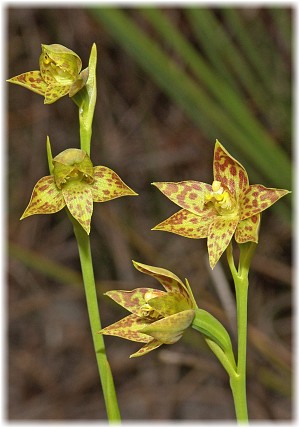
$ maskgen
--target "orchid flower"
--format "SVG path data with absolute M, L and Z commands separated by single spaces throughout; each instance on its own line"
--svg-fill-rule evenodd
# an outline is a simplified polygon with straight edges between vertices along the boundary
M 141 356 L 157 348 L 163 344 L 172 344 L 178 341 L 182 336 L 184 332 L 192 323 L 197 306 L 188 283 L 184 284 L 178 277 L 168 270 L 143 264 L 137 262 L 133 262 L 135 268 L 142 272 L 155 278 L 159 281 L 166 291 L 149 288 L 137 288 L 131 291 L 121 290 L 114 290 L 104 293 L 127 310 L 131 312 L 131 314 L 111 325 L 102 329 L 99 333 L 106 335 L 118 336 L 133 341 L 145 343 L 145 345 L 129 357 L 136 357 Z
M 215 146 L 213 165 L 213 173 L 214 179 L 212 185 L 196 181 L 168 182 L 158 182 L 152 183 L 166 196 L 182 208 L 182 209 L 156 226 L 151 230 L 159 230 L 171 232 L 189 238 L 207 238 L 207 243 L 210 266 L 214 267 L 234 236 L 237 243 L 258 242 L 258 236 L 261 212 L 268 208 L 290 191 L 286 190 L 273 188 L 267 188 L 260 184 L 250 185 L 245 168 L 236 160 L 228 152 L 217 139 Z
M 34 187 L 30 201 L 21 219 L 36 214 L 50 214 L 55 213 L 67 206 L 71 214 L 80 224 L 89 235 L 90 232 L 90 225 L 93 208 L 93 202 L 105 202 L 122 196 L 131 195 L 137 195 L 134 191 L 128 187 L 114 171 L 104 166 L 96 166 L 94 167 L 88 155 L 83 150 L 72 148 L 64 151 L 53 158 L 53 174 L 44 177 L 39 180 Z
M 29 71 L 16 76 L 8 80 L 8 82 L 20 85 L 40 95 L 44 96 L 44 104 L 50 104 L 68 94 L 71 98 L 84 86 L 88 77 L 88 68 L 82 71 L 82 62 L 79 56 L 71 50 L 59 44 L 42 45 L 42 52 L 39 60 L 40 70 Z

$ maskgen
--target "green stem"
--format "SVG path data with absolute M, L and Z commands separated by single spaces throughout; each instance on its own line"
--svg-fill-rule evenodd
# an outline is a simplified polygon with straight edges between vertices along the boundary
M 89 236 L 75 219 L 69 215 L 73 225 L 78 246 L 86 298 L 89 318 L 100 378 L 104 397 L 108 420 L 111 422 L 116 422 L 121 420 L 115 388 L 110 366 L 106 356 L 104 340 L 102 335 L 97 333 L 101 330 L 101 325 L 97 297 L 93 268 Z M 92 47 L 89 62 L 89 67 L 84 72 L 88 72 L 88 77 L 84 88 L 73 96 L 73 101 L 77 104 L 79 111 L 80 141 L 80 148 L 90 156 L 90 152 L 93 118 L 97 94 L 96 79 L 97 49 L 95 42 Z
M 246 366 L 247 344 L 247 316 L 248 294 L 248 274 L 251 261 L 257 244 L 253 242 L 244 243 L 239 245 L 240 251 L 240 256 L 238 270 L 237 272 L 234 262 L 232 251 L 232 245 L 231 242 L 227 249 L 227 260 L 231 271 L 235 286 L 237 310 L 238 347 L 237 371 L 235 376 L 230 376 L 230 384 L 233 396 L 236 414 L 238 422 L 248 422 L 248 416 L 246 390 Z
M 93 340 L 97 363 L 104 397 L 108 420 L 111 422 L 117 422 L 121 420 L 113 379 L 109 363 L 106 356 L 104 340 L 102 335 L 97 333 L 101 330 L 101 325 L 99 313 L 93 268 L 90 246 L 90 242 L 89 237 L 76 220 L 71 216 L 69 216 L 73 222 L 74 231 L 77 241 L 85 290 L 88 312 Z
M 237 317 L 238 339 L 238 351 L 237 372 L 237 376 L 230 376 L 230 384 L 233 396 L 237 420 L 240 422 L 244 422 L 248 421 L 247 401 L 246 394 L 246 363 L 247 341 L 247 309 L 248 287 L 248 276 L 242 276 L 244 277 L 237 276 L 234 281 L 235 283 L 237 306 Z
M 205 338 L 205 340 L 207 344 L 216 356 L 224 368 L 227 372 L 230 378 L 232 378 L 236 376 L 236 372 L 231 360 L 228 357 L 221 348 L 214 340 L 210 340 L 209 338 Z

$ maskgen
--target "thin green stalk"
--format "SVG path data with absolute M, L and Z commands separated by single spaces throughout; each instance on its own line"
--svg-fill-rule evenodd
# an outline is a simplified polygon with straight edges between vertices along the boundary
M 246 391 L 246 368 L 247 346 L 247 317 L 248 295 L 248 273 L 251 260 L 256 247 L 256 243 L 251 242 L 240 245 L 240 259 L 238 271 L 236 270 L 232 252 L 232 244 L 229 245 L 226 252 L 228 264 L 234 281 L 236 294 L 237 316 L 238 344 L 238 349 L 237 368 L 235 376 L 230 376 L 230 384 L 233 396 L 236 414 L 237 422 L 247 422 L 248 420 L 247 400 Z
M 101 330 L 101 325 L 97 297 L 90 246 L 89 236 L 72 216 L 69 216 L 72 221 L 78 246 L 81 266 L 86 297 L 88 312 L 93 340 L 97 363 L 104 397 L 108 420 L 111 422 L 117 422 L 121 420 L 113 379 L 109 363 L 106 356 L 104 340 L 102 335 L 97 333 Z
M 101 330 L 100 314 L 99 311 L 93 268 L 89 236 L 75 219 L 69 215 L 73 225 L 78 247 L 80 259 L 89 317 L 95 352 L 105 403 L 108 419 L 111 422 L 116 422 L 121 420 L 114 383 L 109 363 L 106 354 L 104 340 L 102 335 L 97 333 Z M 77 104 L 79 112 L 80 140 L 80 148 L 89 155 L 91 143 L 93 118 L 97 95 L 96 75 L 97 55 L 97 49 L 94 42 L 91 50 L 88 69 L 88 76 L 85 87 L 73 97 L 73 101 Z
M 237 376 L 230 376 L 230 384 L 233 396 L 237 421 L 242 422 L 248 421 L 247 401 L 246 392 L 246 366 L 247 344 L 247 308 L 248 286 L 248 276 L 239 277 L 238 275 L 235 280 L 235 284 L 237 304 L 237 315 L 238 337 L 238 349 L 237 372 Z
M 214 340 L 208 339 L 210 338 L 205 338 L 206 343 L 217 357 L 224 368 L 227 372 L 230 378 L 230 379 L 236 377 L 237 375 L 235 369 L 232 364 L 232 363 L 227 356 Z

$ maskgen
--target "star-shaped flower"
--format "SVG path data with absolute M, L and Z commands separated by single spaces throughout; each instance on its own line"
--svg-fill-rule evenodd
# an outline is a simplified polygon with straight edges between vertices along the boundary
M 88 234 L 90 233 L 90 225 L 93 208 L 93 202 L 103 202 L 123 196 L 130 195 L 137 195 L 134 191 L 128 187 L 114 171 L 104 166 L 96 166 L 94 167 L 88 155 L 83 150 L 71 148 L 64 151 L 58 155 L 53 160 L 53 175 L 46 176 L 40 179 L 34 187 L 30 201 L 21 219 L 36 214 L 50 214 L 55 213 L 67 206 L 71 214 L 81 225 Z
M 88 75 L 88 69 L 81 71 L 82 66 L 82 62 L 79 56 L 71 50 L 59 44 L 42 45 L 42 52 L 39 60 L 40 70 L 31 71 L 23 73 L 8 80 L 8 82 L 17 84 L 43 96 L 45 104 L 50 104 L 67 94 L 72 97 L 85 85 Z
M 149 288 L 138 288 L 131 291 L 117 290 L 110 291 L 105 294 L 132 313 L 131 314 L 117 322 L 100 330 L 101 334 L 117 336 L 133 341 L 145 343 L 145 345 L 129 357 L 136 357 L 141 356 L 157 348 L 163 344 L 172 344 L 178 341 L 182 336 L 184 332 L 192 323 L 195 314 L 196 304 L 192 295 L 189 285 L 185 285 L 178 277 L 168 270 L 143 264 L 137 262 L 133 262 L 135 268 L 142 272 L 155 278 L 162 284 L 166 291 Z
M 168 182 L 160 182 L 152 183 L 166 196 L 182 208 L 182 209 L 152 229 L 171 232 L 189 238 L 207 238 L 207 242 L 210 265 L 213 269 L 234 235 L 237 243 L 258 242 L 258 235 L 260 220 L 260 213 L 269 207 L 290 191 L 273 188 L 267 188 L 260 184 L 250 185 L 245 168 L 235 159 L 226 150 L 217 139 L 215 146 L 213 165 L 213 172 L 214 180 L 212 185 L 196 181 Z

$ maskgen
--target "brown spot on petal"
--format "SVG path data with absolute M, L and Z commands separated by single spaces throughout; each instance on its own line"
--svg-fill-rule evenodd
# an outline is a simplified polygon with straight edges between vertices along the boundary
M 233 164 L 230 168 L 230 171 L 231 175 L 235 176 L 237 172 L 236 169 L 236 168 Z

